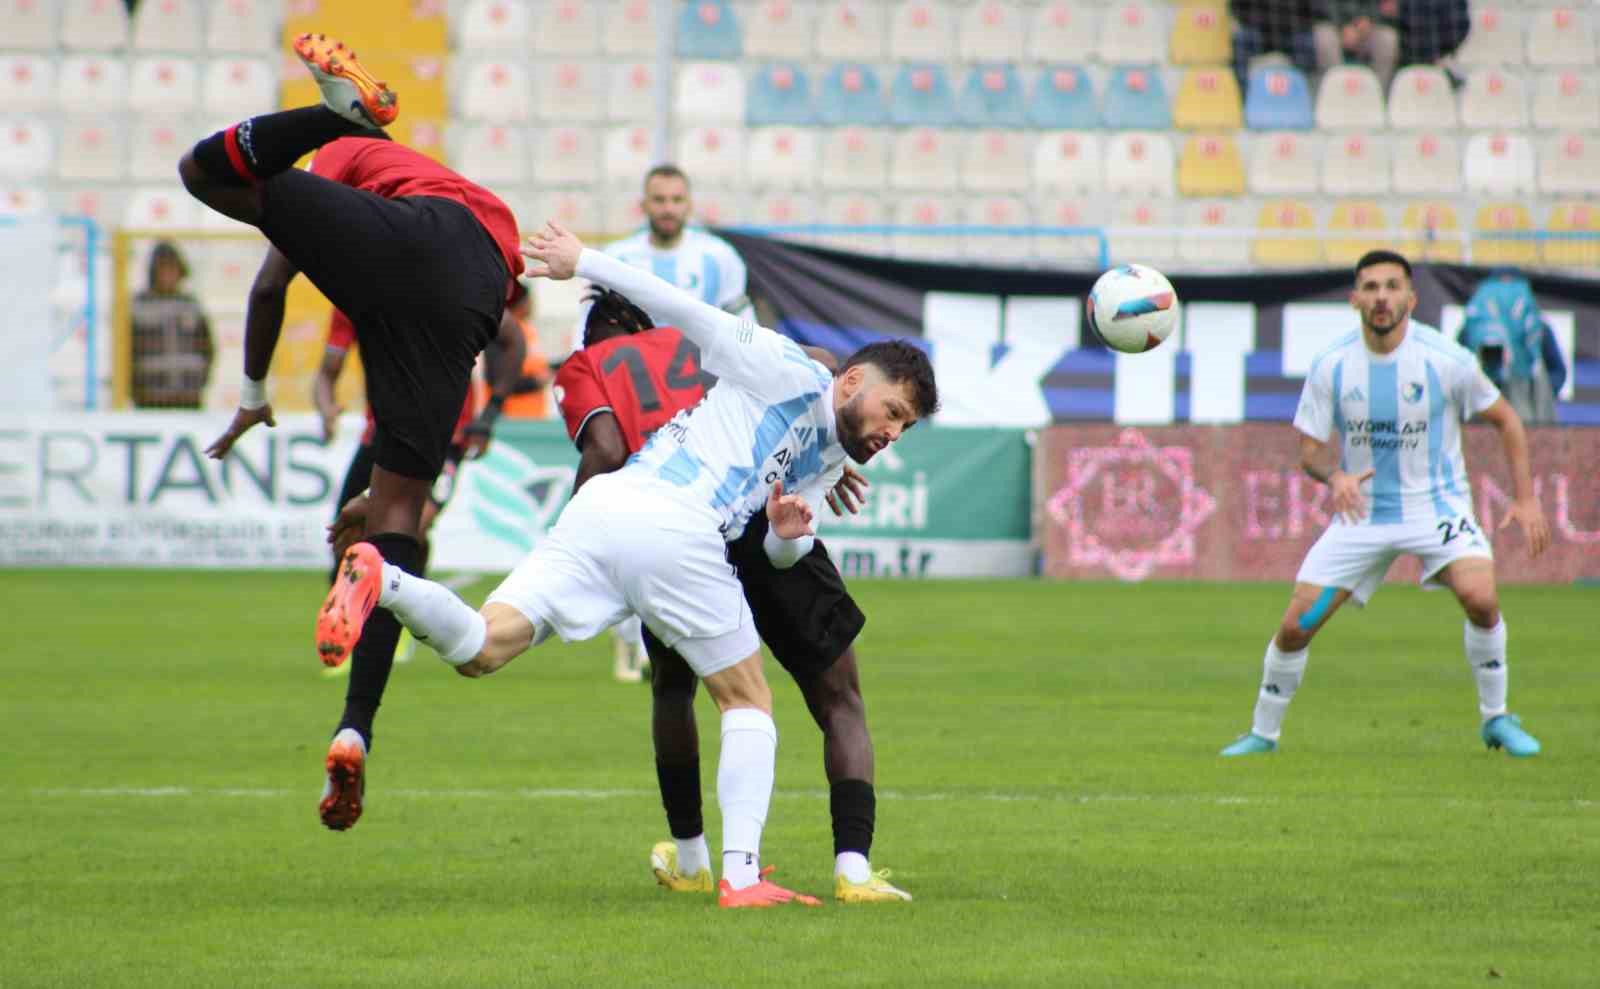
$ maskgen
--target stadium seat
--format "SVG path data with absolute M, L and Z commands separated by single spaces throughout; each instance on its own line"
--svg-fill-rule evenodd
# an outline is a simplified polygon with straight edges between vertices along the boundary
M 1048 133 L 1039 140 L 1034 152 L 1033 179 L 1035 188 L 1048 191 L 1099 192 L 1104 188 L 1104 153 L 1100 136 L 1092 131 Z
M 1106 144 L 1105 175 L 1105 188 L 1112 193 L 1146 193 L 1169 196 L 1174 194 L 1174 167 L 1173 152 L 1169 138 L 1165 133 L 1145 132 L 1126 132 L 1112 135 Z
M 835 66 L 824 79 L 817 101 L 817 116 L 822 123 L 834 125 L 876 125 L 886 122 L 888 117 L 876 74 L 869 66 L 852 63 L 846 63 Z
M 602 0 L 550 0 L 535 17 L 532 33 L 534 54 L 570 59 L 600 52 L 601 16 Z M 646 55 L 653 55 L 653 42 L 649 50 L 639 53 Z
M 1039 7 L 1031 22 L 1027 43 L 1028 60 L 1036 63 L 1057 64 L 1084 62 L 1093 57 L 1098 17 L 1097 12 L 1081 3 L 1064 0 L 1053 0 Z
M 211 241 L 196 258 L 195 283 L 203 303 L 211 307 L 235 309 L 244 304 L 252 287 L 255 275 L 260 266 L 263 250 L 260 244 L 248 242 Z
M 1424 196 L 1450 196 L 1458 194 L 1462 187 L 1461 161 L 1463 152 L 1455 136 L 1431 132 L 1419 134 L 1397 136 L 1394 142 L 1392 161 L 1392 188 L 1396 194 Z
M 175 173 L 175 162 L 198 140 L 210 134 L 203 128 L 188 122 L 189 118 L 166 115 L 136 117 L 130 121 L 127 130 L 127 176 L 135 182 L 158 182 L 170 180 Z M 82 176 L 83 178 L 106 179 L 115 176 Z
M 954 97 L 941 65 L 914 63 L 903 65 L 893 82 L 889 100 L 890 123 L 903 126 L 942 127 L 955 125 L 957 121 Z
M 628 125 L 609 129 L 605 134 L 603 148 L 603 175 L 607 181 L 615 183 L 628 183 L 636 187 L 650 167 L 655 163 L 650 127 L 641 125 Z
M 1024 47 L 1025 14 L 1018 4 L 1001 0 L 981 0 L 966 10 L 960 19 L 957 47 L 961 59 L 970 62 L 1004 62 L 1016 59 Z
M 206 48 L 212 52 L 230 52 L 265 54 L 276 50 L 279 42 L 278 19 L 282 12 L 281 0 L 211 0 L 206 18 Z
M 1261 204 L 1256 225 L 1258 234 L 1252 249 L 1252 259 L 1258 264 L 1282 267 L 1312 267 L 1321 264 L 1323 258 L 1322 245 L 1315 235 L 1316 221 L 1312 208 L 1303 201 L 1282 200 Z M 1304 235 L 1295 235 L 1302 230 Z
M 1136 262 L 1164 267 L 1177 261 L 1176 227 L 1178 216 L 1174 201 L 1162 198 L 1129 197 L 1117 200 L 1109 233 L 1112 263 Z
M 1539 189 L 1546 194 L 1561 195 L 1594 196 L 1596 187 L 1596 176 L 1600 176 L 1600 137 L 1575 133 L 1565 133 L 1546 138 L 1541 142 L 1538 159 Z
M 358 52 L 368 56 L 380 52 L 441 55 L 448 53 L 450 45 L 447 9 L 451 4 L 436 0 L 290 0 L 285 5 L 280 44 L 286 49 L 293 38 L 303 33 L 323 33 L 330 37 L 347 41 Z
M 130 75 L 128 99 L 131 109 L 142 112 L 176 112 L 192 110 L 198 105 L 199 72 L 197 64 L 190 59 L 157 56 L 133 59 Z
M 1464 188 L 1470 193 L 1497 196 L 1514 196 L 1533 192 L 1536 185 L 1536 161 L 1531 143 L 1525 136 L 1497 132 L 1472 136 L 1467 142 L 1463 165 Z
M 192 53 L 201 51 L 204 33 L 200 0 L 143 0 L 136 6 L 131 23 L 132 48 L 139 51 L 174 53 Z
M 788 192 L 770 192 L 752 196 L 748 208 L 748 222 L 763 226 L 774 227 L 806 226 L 818 223 L 819 205 L 812 197 Z M 810 235 L 793 233 L 777 234 L 788 239 L 810 239 Z
M 43 185 L 18 185 L 0 184 L 0 217 L 11 218 L 42 215 L 50 209 L 50 200 Z
M 919 127 L 899 132 L 894 139 L 889 179 L 891 187 L 904 190 L 950 190 L 958 183 L 958 158 L 956 137 L 953 133 L 933 128 Z
M 59 184 L 52 187 L 49 194 L 55 209 L 65 215 L 81 216 L 93 221 L 103 229 L 111 229 L 121 225 L 123 218 L 123 208 L 127 195 L 126 188 L 120 185 L 93 184 L 89 185 L 69 185 Z
M 239 117 L 267 112 L 274 109 L 275 84 L 270 63 L 266 59 L 228 56 L 211 60 L 207 65 L 201 90 L 202 108 L 208 115 Z
M 1226 66 L 1231 59 L 1232 49 L 1230 25 L 1225 4 L 1219 0 L 1185 0 L 1176 12 L 1170 43 L 1169 58 L 1174 65 L 1204 66 Z
M 568 125 L 559 125 L 541 130 L 534 136 L 532 153 L 533 161 L 532 179 L 542 185 L 581 185 L 591 182 L 602 170 L 601 140 L 598 131 L 588 127 Z
M 471 0 L 462 13 L 456 27 L 457 47 L 465 52 L 524 51 L 531 40 L 533 25 L 533 13 L 527 0 Z
M 656 23 L 653 0 L 620 0 L 604 8 L 601 25 L 602 50 L 608 54 L 633 55 L 653 55 L 661 26 Z
M 824 188 L 847 189 L 879 189 L 887 182 L 889 146 L 885 131 L 861 127 L 845 127 L 828 131 L 822 143 L 822 162 L 819 181 Z
M 1540 75 L 1535 88 L 1532 113 L 1534 126 L 1542 129 L 1577 130 L 1600 130 L 1600 79 L 1595 74 L 1567 69 Z
M 737 59 L 742 53 L 741 32 L 737 17 L 728 0 L 683 0 L 678 17 L 676 38 L 677 54 L 680 58 L 704 60 Z
M 745 172 L 750 186 L 760 188 L 801 189 L 810 187 L 815 183 L 818 164 L 817 130 L 788 126 L 751 129 L 747 146 L 747 164 Z
M 892 205 L 892 222 L 898 227 L 915 228 L 911 231 L 895 231 L 890 238 L 890 250 L 894 256 L 902 258 L 938 260 L 952 260 L 960 254 L 960 242 L 957 237 L 945 233 L 944 229 L 960 223 L 957 201 L 941 196 L 923 195 L 898 197 Z
M 1344 65 L 1332 68 L 1325 73 L 1318 88 L 1315 112 L 1316 126 L 1322 129 L 1372 129 L 1381 126 L 1385 118 L 1383 96 L 1377 77 L 1371 69 L 1364 66 Z
M 1297 69 L 1288 65 L 1268 65 L 1255 69 L 1250 73 L 1244 108 L 1246 126 L 1255 130 L 1311 129 L 1315 122 L 1310 88 L 1303 74 Z
M 738 126 L 701 125 L 680 129 L 676 161 L 698 184 L 702 179 L 713 184 L 737 184 L 742 178 L 744 158 L 744 130 Z
M 832 61 L 857 61 L 882 58 L 885 51 L 886 22 L 884 5 L 870 0 L 833 0 L 823 6 L 817 16 L 816 48 L 819 58 Z
M 1391 242 L 1388 232 L 1388 222 L 1382 207 L 1374 201 L 1353 201 L 1334 204 L 1326 231 L 1328 238 L 1325 244 L 1325 263 L 1337 267 L 1351 267 L 1366 251 L 1389 246 Z
M 1172 126 L 1171 115 L 1161 75 L 1158 69 L 1143 67 L 1121 67 L 1113 71 L 1106 87 L 1102 109 L 1103 124 L 1108 128 L 1126 130 L 1165 130 Z
M 394 140 L 441 163 L 445 162 L 447 155 L 445 146 L 446 120 L 442 118 L 407 116 L 403 115 L 396 123 L 386 128 Z
M 1273 196 L 1312 194 L 1318 189 L 1318 163 L 1322 149 L 1322 138 L 1318 135 L 1287 132 L 1253 134 L 1251 141 L 1250 160 L 1247 178 L 1251 193 Z
M 809 81 L 804 69 L 791 63 L 763 66 L 753 72 L 747 106 L 747 120 L 753 126 L 780 124 L 806 125 L 816 122 L 816 115 L 812 105 Z
M 125 48 L 128 42 L 129 22 L 127 7 L 121 0 L 58 0 L 61 13 L 60 40 L 62 47 L 71 50 L 111 51 Z
M 956 51 L 954 40 L 954 14 L 950 7 L 936 0 L 902 0 L 891 12 L 888 33 L 890 58 L 901 61 L 945 62 L 954 58 Z
M 721 62 L 680 63 L 677 73 L 674 111 L 678 120 L 687 123 L 710 122 L 740 123 L 745 119 L 745 90 L 744 77 L 736 66 Z
M 1033 149 L 1031 141 L 1020 132 L 994 129 L 986 129 L 967 133 L 962 137 L 961 182 L 964 189 L 981 192 L 1024 192 L 1030 187 Z
M 128 160 L 122 129 L 114 118 L 90 117 L 61 120 L 58 137 L 59 145 L 55 168 L 55 178 L 66 181 L 117 181 L 124 177 L 125 164 Z M 174 174 L 177 161 L 184 148 L 174 147 L 171 154 L 164 160 L 161 175 L 152 177 L 169 177 Z M 134 178 L 147 177 L 135 173 Z
M 961 204 L 960 222 L 969 227 L 985 227 L 1005 229 L 1026 229 L 1032 220 L 1022 199 L 1012 196 L 991 195 L 966 198 Z M 1009 234 L 997 232 L 968 232 L 961 237 L 960 249 L 963 256 L 980 264 L 993 265 L 1026 261 L 1032 256 L 1032 238 L 1022 233 Z
M 610 66 L 607 106 L 607 118 L 613 121 L 648 121 L 655 117 L 655 72 L 653 64 L 646 61 L 624 61 Z
M 625 185 L 615 185 L 606 189 L 600 194 L 599 203 L 601 228 L 609 235 L 624 235 L 642 228 L 645 222 L 640 203 L 638 176 L 644 174 L 641 168 L 632 183 Z
M 1231 69 L 1201 68 L 1188 70 L 1182 77 L 1172 108 L 1173 122 L 1178 128 L 1188 130 L 1233 130 L 1243 126 L 1240 95 L 1235 77 Z
M 494 123 L 455 124 L 450 159 L 452 167 L 468 179 L 486 186 L 515 185 L 528 181 L 530 154 L 525 129 L 514 124 Z M 558 181 L 552 177 L 540 174 L 541 181 Z
M 1428 130 L 1457 127 L 1458 117 L 1456 97 L 1448 76 L 1438 67 L 1417 65 L 1404 68 L 1396 76 L 1391 84 L 1388 107 L 1388 119 L 1390 128 L 1405 130 Z
M 808 0 L 760 0 L 749 8 L 744 36 L 744 47 L 747 56 L 758 58 L 789 59 L 805 59 L 811 55 L 815 4 Z
M 1588 268 L 1592 269 L 1600 265 L 1600 207 L 1591 202 L 1564 202 L 1551 205 L 1546 229 L 1552 233 L 1570 235 L 1545 240 L 1540 250 L 1545 264 Z
M 1153 65 L 1160 63 L 1167 55 L 1167 33 L 1163 17 L 1154 6 L 1132 0 L 1122 0 L 1109 7 L 1101 21 L 1096 52 L 1100 61 L 1110 64 Z
M 522 62 L 505 59 L 473 62 L 466 66 L 461 85 L 459 112 L 465 119 L 504 122 L 523 122 L 531 118 L 533 87 Z
M 519 215 L 519 221 L 526 229 L 533 229 L 547 220 L 553 219 L 566 228 L 578 233 L 586 240 L 602 232 L 602 213 L 595 195 L 583 189 L 543 189 L 534 198 L 530 215 L 524 216 Z
M 1528 125 L 1527 97 L 1522 76 L 1497 68 L 1483 68 L 1473 72 L 1468 78 L 1461 94 L 1461 123 L 1467 128 L 1522 128 Z
M 861 232 L 828 234 L 818 238 L 818 242 L 838 249 L 851 250 L 872 254 L 882 254 L 887 248 L 886 236 L 880 228 L 886 221 L 886 214 L 882 203 L 877 197 L 856 193 L 831 196 L 823 202 L 821 222 L 827 225 L 870 228 Z
M 1480 265 L 1506 265 L 1529 266 L 1537 264 L 1539 257 L 1539 244 L 1536 239 L 1515 235 L 1531 233 L 1534 228 L 1527 206 L 1519 202 L 1502 202 L 1483 205 L 1478 208 L 1473 232 L 1472 261 Z
M 56 5 L 42 0 L 0 0 L 0 23 L 5 24 L 4 48 L 11 51 L 53 51 L 57 46 L 57 28 Z M 11 191 L 15 192 L 21 187 L 11 187 Z
M 1533 11 L 1527 37 L 1527 60 L 1530 64 L 1545 66 L 1576 66 L 1591 67 L 1596 63 L 1595 30 L 1590 13 L 1573 4 Z
M 1473 2 L 1471 24 L 1468 35 L 1456 53 L 1457 59 L 1466 65 L 1500 66 L 1520 64 L 1524 59 L 1521 25 L 1516 13 L 1501 5 Z
M 1081 129 L 1098 128 L 1101 120 L 1099 108 L 1090 78 L 1081 67 L 1060 65 L 1043 68 L 1037 80 L 1027 108 L 1029 122 L 1036 127 L 1054 129 Z
M 1032 247 L 1034 256 L 1042 263 L 1054 265 L 1075 264 L 1099 264 L 1100 257 L 1099 233 L 1107 217 L 1106 203 L 1102 198 L 1046 196 L 1035 200 L 1033 213 L 1036 227 L 1078 229 L 1083 233 L 1066 233 L 1036 232 Z
M 1239 149 L 1231 137 L 1225 134 L 1190 135 L 1186 140 L 1179 158 L 1177 181 L 1179 194 L 1189 197 L 1217 197 L 1242 195 L 1245 189 L 1245 172 Z
M 125 59 L 92 54 L 68 56 L 59 64 L 57 79 L 57 105 L 66 112 L 100 113 L 118 110 L 126 106 L 128 97 L 127 64 Z
M 1321 187 L 1326 194 L 1334 196 L 1379 196 L 1389 194 L 1391 183 L 1391 165 L 1388 142 L 1382 136 L 1352 133 L 1330 137 L 1325 145 L 1322 158 Z
M 1196 200 L 1183 204 L 1179 220 L 1181 230 L 1177 245 L 1178 259 L 1188 264 L 1206 267 L 1242 267 L 1250 263 L 1250 242 L 1248 237 L 1230 232 L 1248 227 L 1243 204 L 1237 200 Z
M 541 119 L 575 122 L 593 122 L 606 117 L 606 87 L 608 80 L 600 63 L 595 61 L 571 61 L 537 60 L 535 64 L 537 73 L 534 89 L 536 109 Z M 678 93 L 681 100 L 682 86 Z
M 36 111 L 53 108 L 56 94 L 56 62 L 45 56 L 36 54 L 6 53 L 0 55 L 0 112 Z
M 180 186 L 148 186 L 134 189 L 123 207 L 123 226 L 136 229 L 164 230 L 190 228 L 198 226 L 200 204 Z
M 717 226 L 741 224 L 746 222 L 746 199 L 741 188 L 724 184 L 702 184 L 695 187 L 693 196 L 694 208 L 693 222 L 705 226 Z
M 969 71 L 957 105 L 957 116 L 960 122 L 973 127 L 1027 127 L 1027 111 L 1022 84 L 1014 69 L 1008 65 L 976 65 Z

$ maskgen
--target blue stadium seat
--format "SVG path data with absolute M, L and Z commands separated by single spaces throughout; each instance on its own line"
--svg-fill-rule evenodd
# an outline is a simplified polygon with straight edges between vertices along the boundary
M 976 65 L 969 73 L 957 106 L 957 115 L 961 122 L 970 126 L 1011 128 L 1027 126 L 1027 115 L 1021 83 L 1012 67 L 1001 64 Z
M 1096 129 L 1100 124 L 1100 113 L 1090 78 L 1081 67 L 1065 65 L 1046 66 L 1040 73 L 1027 109 L 1029 121 L 1036 127 L 1052 129 L 1077 130 Z
M 1273 130 L 1296 129 L 1311 129 L 1314 125 L 1313 103 L 1309 86 L 1303 74 L 1295 67 L 1284 65 L 1271 65 L 1258 68 L 1250 74 L 1245 101 L 1244 114 L 1247 128 Z
M 677 54 L 681 57 L 706 60 L 715 59 L 737 59 L 742 53 L 742 42 L 736 16 L 728 0 L 685 0 L 680 13 L 677 26 Z
M 817 117 L 822 123 L 832 125 L 879 125 L 886 122 L 887 114 L 876 73 L 870 66 L 858 63 L 840 63 L 831 70 L 822 83 L 817 102 Z
M 1120 67 L 1114 71 L 1107 85 L 1103 110 L 1103 119 L 1105 127 L 1121 130 L 1164 130 L 1173 127 L 1169 103 L 1160 72 L 1156 67 Z
M 752 125 L 808 125 L 816 122 L 816 115 L 813 109 L 808 79 L 803 69 L 793 63 L 779 63 L 760 67 L 754 74 L 747 99 L 747 120 Z
M 890 121 L 896 125 L 940 127 L 955 125 L 954 98 L 942 66 L 930 63 L 909 63 L 902 67 L 894 80 L 889 103 Z

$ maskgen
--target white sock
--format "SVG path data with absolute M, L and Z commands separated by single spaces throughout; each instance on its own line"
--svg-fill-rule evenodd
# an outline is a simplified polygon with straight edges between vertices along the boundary
M 692 876 L 703 870 L 708 870 L 711 866 L 708 847 L 704 834 L 687 839 L 674 839 L 678 857 L 678 872 L 685 876 Z
M 737 708 L 724 711 L 721 721 L 721 752 L 718 769 L 717 790 L 723 825 L 723 876 L 734 889 L 742 889 L 759 881 L 760 838 L 769 807 L 774 781 L 777 734 L 775 725 L 768 713 L 752 708 Z
M 460 666 L 476 657 L 483 647 L 486 637 L 486 624 L 482 616 L 447 588 L 424 578 L 409 574 L 387 562 L 383 564 L 383 576 L 378 604 L 391 611 L 418 641 L 428 643 L 451 665 Z
M 1301 681 L 1308 660 L 1309 648 L 1291 653 L 1282 652 L 1277 646 L 1275 638 L 1269 642 L 1264 659 L 1263 678 L 1253 716 L 1252 732 L 1260 737 L 1274 741 L 1278 740 L 1286 711 Z
M 1506 655 L 1507 630 L 1503 617 L 1492 629 L 1481 629 L 1468 620 L 1464 622 L 1464 645 L 1466 657 L 1475 679 L 1478 693 L 1480 713 L 1485 721 L 1507 712 L 1508 673 Z
M 850 882 L 859 884 L 867 882 L 870 878 L 871 874 L 869 862 L 865 856 L 858 852 L 847 851 L 836 854 L 835 875 L 842 875 Z

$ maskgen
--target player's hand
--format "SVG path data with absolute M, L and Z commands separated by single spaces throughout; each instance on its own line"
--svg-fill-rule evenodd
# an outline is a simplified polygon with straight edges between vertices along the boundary
M 871 485 L 866 477 L 847 464 L 842 477 L 824 498 L 836 517 L 842 517 L 847 510 L 850 514 L 858 514 L 865 501 L 866 489 Z
M 1361 484 L 1375 476 L 1375 469 L 1369 468 L 1358 476 L 1336 470 L 1330 477 L 1328 482 L 1332 495 L 1332 509 L 1339 515 L 1352 524 L 1357 523 L 1365 513 L 1365 505 L 1360 489 Z
M 767 504 L 767 512 L 770 528 L 780 538 L 791 540 L 814 534 L 812 526 L 813 515 L 810 506 L 803 497 L 796 495 L 783 495 L 782 479 L 774 482 Z
M 547 222 L 543 229 L 527 238 L 521 252 L 524 257 L 536 263 L 528 266 L 526 273 L 529 277 L 545 277 L 555 280 L 571 279 L 575 274 L 579 258 L 583 249 L 583 244 L 577 236 L 552 220 Z
M 219 460 L 225 457 L 237 440 L 247 431 L 258 423 L 264 423 L 269 427 L 275 427 L 275 421 L 270 403 L 255 409 L 238 409 L 226 431 L 205 450 L 206 456 Z
M 354 543 L 365 538 L 369 498 L 364 494 L 352 498 L 341 507 L 333 523 L 328 526 L 328 542 L 333 546 L 336 559 L 342 560 L 346 550 Z
M 1509 511 L 1498 526 L 1498 530 L 1503 530 L 1514 520 L 1518 522 L 1528 546 L 1531 557 L 1538 557 L 1549 545 L 1551 540 L 1549 528 L 1537 498 L 1530 498 L 1514 500 Z
M 338 420 L 344 409 L 339 406 L 335 406 L 330 409 L 320 409 L 322 437 L 323 444 L 327 445 L 333 442 L 338 432 Z

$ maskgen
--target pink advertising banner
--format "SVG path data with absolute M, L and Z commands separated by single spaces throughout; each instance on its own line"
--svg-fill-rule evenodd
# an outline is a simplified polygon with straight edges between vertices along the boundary
M 1056 426 L 1043 430 L 1035 455 L 1033 503 L 1046 576 L 1067 579 L 1293 580 L 1303 555 L 1328 524 L 1327 489 L 1298 470 L 1298 434 L 1290 425 L 1265 423 L 1224 426 L 1127 427 L 1111 425 Z M 1581 578 L 1600 579 L 1600 429 L 1547 427 L 1528 431 L 1535 487 L 1552 530 L 1553 544 L 1537 561 L 1530 558 L 1516 523 L 1500 530 L 1514 491 L 1498 435 L 1490 426 L 1467 426 L 1464 443 L 1478 521 L 1493 537 L 1498 577 L 1504 582 L 1570 582 Z M 1389 580 L 1416 581 L 1417 561 L 1404 556 L 1390 569 Z

